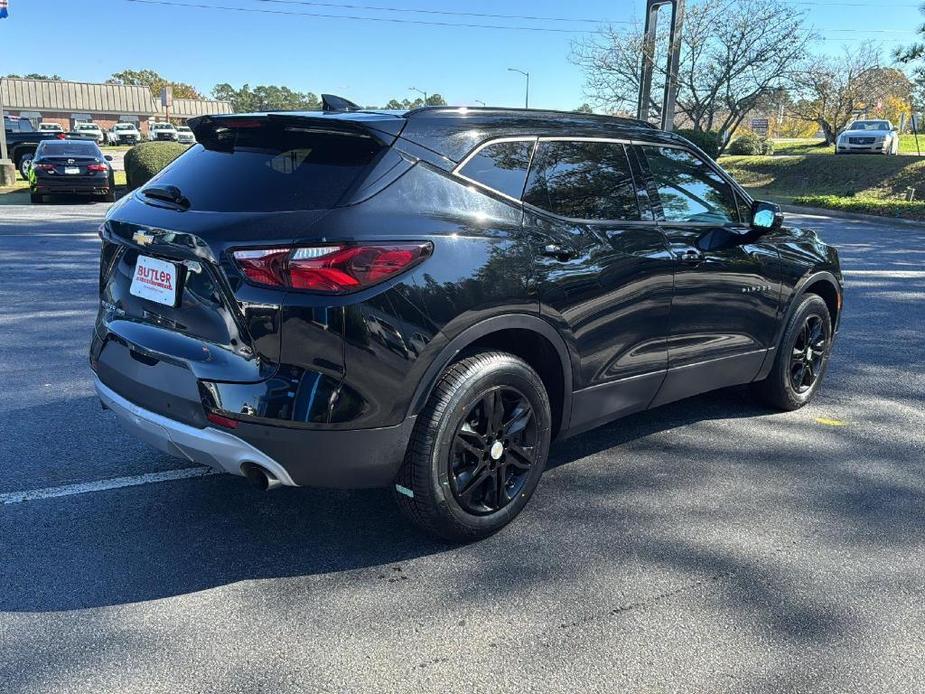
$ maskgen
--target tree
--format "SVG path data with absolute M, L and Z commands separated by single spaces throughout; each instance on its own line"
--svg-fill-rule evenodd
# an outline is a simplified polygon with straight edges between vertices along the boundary
M 30 73 L 25 75 L 11 74 L 6 75 L 7 78 L 15 78 L 50 81 L 62 81 L 63 79 L 61 76 L 56 74 L 52 75 L 48 75 L 37 73 Z
M 259 85 L 253 88 L 246 83 L 237 90 L 226 82 L 215 86 L 211 92 L 214 98 L 231 102 L 233 111 L 241 113 L 246 112 L 280 111 L 291 110 L 320 110 L 322 106 L 321 102 L 317 95 L 311 92 L 298 92 L 284 86 L 270 85 Z
M 680 120 L 697 132 L 712 130 L 732 132 L 739 126 L 747 113 L 756 107 L 762 98 L 790 83 L 794 67 L 813 37 L 804 26 L 804 14 L 791 5 L 772 0 L 705 0 L 688 6 L 684 22 L 678 71 L 678 95 L 676 109 Z M 627 29 L 605 26 L 597 36 L 583 38 L 573 43 L 570 59 L 585 73 L 585 91 L 593 104 L 613 112 L 634 112 L 639 90 L 640 57 L 643 50 L 642 28 Z M 662 31 L 656 44 L 654 56 L 667 56 L 667 32 Z M 655 60 L 655 76 L 663 81 L 667 78 L 665 60 Z M 650 109 L 659 112 L 661 91 L 653 87 Z
M 910 100 L 920 107 L 925 100 L 925 42 L 919 41 L 914 44 L 896 49 L 894 56 L 900 63 L 912 66 L 912 78 L 914 90 Z M 919 35 L 925 37 L 925 24 L 918 28 Z M 919 9 L 925 15 L 925 5 Z
M 140 86 L 148 87 L 153 97 L 158 97 L 163 87 L 170 86 L 173 90 L 173 97 L 178 98 L 198 99 L 202 98 L 201 94 L 191 85 L 184 83 L 171 81 L 163 77 L 153 70 L 148 69 L 138 70 L 127 69 L 113 74 L 107 83 Z
M 593 113 L 592 107 L 588 103 L 584 103 L 572 112 L 589 114 Z
M 805 61 L 795 76 L 794 99 L 788 111 L 797 118 L 816 123 L 823 132 L 827 144 L 834 144 L 839 132 L 845 128 L 858 112 L 884 95 L 885 82 L 882 78 L 882 70 L 879 66 L 880 51 L 871 43 L 864 43 L 854 48 L 846 47 L 840 56 L 814 56 Z
M 387 110 L 410 110 L 427 106 L 444 106 L 448 104 L 439 93 L 428 95 L 426 102 L 420 97 L 413 100 L 406 98 L 401 100 L 393 99 L 389 100 L 383 108 Z

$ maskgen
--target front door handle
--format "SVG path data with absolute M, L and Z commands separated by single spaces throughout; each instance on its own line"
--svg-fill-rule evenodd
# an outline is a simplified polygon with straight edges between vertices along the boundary
M 702 252 L 697 249 L 692 247 L 688 247 L 676 253 L 677 258 L 682 262 L 686 264 L 697 264 L 703 261 L 704 257 Z
M 547 244 L 544 248 L 542 253 L 544 256 L 554 258 L 561 261 L 565 261 L 574 258 L 575 256 L 574 252 L 568 250 L 557 244 Z

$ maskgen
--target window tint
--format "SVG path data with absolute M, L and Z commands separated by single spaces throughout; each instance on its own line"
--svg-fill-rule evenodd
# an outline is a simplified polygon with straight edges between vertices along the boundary
M 653 179 L 653 183 L 661 203 L 664 216 L 667 221 L 718 223 L 738 222 L 739 218 L 734 195 L 730 186 L 703 161 L 684 150 L 668 147 L 642 146 Z
M 230 212 L 262 212 L 332 208 L 366 169 L 382 147 L 369 137 L 337 134 L 256 121 L 248 121 L 239 127 L 220 126 L 204 134 L 200 144 L 190 148 L 152 180 L 151 184 L 177 186 L 190 202 L 191 209 Z
M 539 143 L 524 196 L 524 201 L 564 217 L 591 220 L 639 220 L 640 216 L 636 193 L 625 150 L 623 144 L 602 142 L 553 141 Z
M 519 200 L 523 191 L 532 150 L 534 145 L 534 141 L 516 141 L 514 142 L 500 142 L 485 146 L 462 167 L 460 174 L 485 186 Z

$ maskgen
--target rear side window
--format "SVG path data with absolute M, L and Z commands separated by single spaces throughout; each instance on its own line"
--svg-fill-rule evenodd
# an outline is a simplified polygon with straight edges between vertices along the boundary
M 367 136 L 317 131 L 275 123 L 245 121 L 238 127 L 218 127 L 203 136 L 201 143 L 192 147 L 151 180 L 150 184 L 177 186 L 190 203 L 190 209 L 227 212 L 262 212 L 325 209 L 335 206 L 366 170 L 382 146 Z
M 734 193 L 730 185 L 705 162 L 686 150 L 676 148 L 646 145 L 640 148 L 644 153 L 662 209 L 666 221 L 722 224 L 740 221 Z
M 534 141 L 529 141 L 519 141 L 497 142 L 485 146 L 469 159 L 459 171 L 461 176 L 520 201 L 524 188 Z
M 634 183 L 624 145 L 606 142 L 550 141 L 539 143 L 524 195 L 524 201 L 563 217 L 588 220 L 633 221 L 641 220 Z

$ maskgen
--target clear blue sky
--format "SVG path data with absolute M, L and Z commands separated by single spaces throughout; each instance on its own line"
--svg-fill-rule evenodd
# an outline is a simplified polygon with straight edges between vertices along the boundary
M 491 105 L 519 105 L 523 98 L 523 77 L 505 70 L 514 66 L 531 71 L 531 106 L 572 109 L 584 102 L 581 73 L 568 61 L 570 43 L 579 33 L 451 27 L 144 4 L 122 0 L 10 0 L 10 17 L 0 21 L 0 73 L 57 73 L 70 80 L 102 81 L 121 68 L 152 68 L 170 79 L 191 83 L 206 95 L 216 83 L 284 84 L 299 91 L 334 92 L 364 104 L 384 103 L 390 98 L 416 97 L 409 86 L 442 93 L 450 104 L 473 104 L 477 98 Z M 270 11 L 591 31 L 594 23 L 458 16 L 359 9 L 370 6 L 420 10 L 626 21 L 640 18 L 643 0 L 494 0 L 323 0 L 301 3 L 297 0 L 169 0 L 177 3 L 260 9 Z M 914 29 L 923 22 L 916 0 L 817 0 L 793 5 L 807 10 L 810 23 L 828 40 L 819 43 L 820 50 L 835 51 L 845 42 L 870 38 L 883 42 L 887 59 L 893 46 L 914 40 Z

